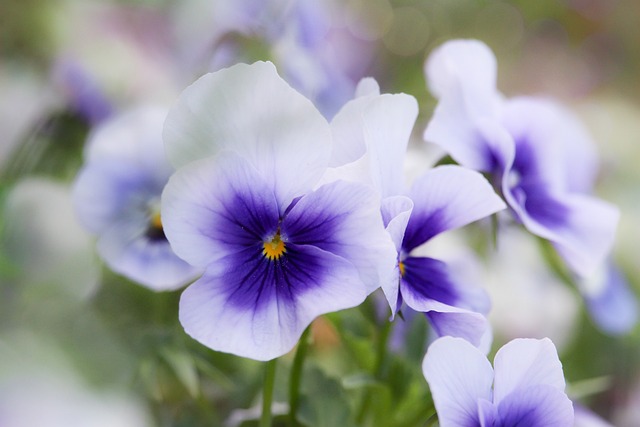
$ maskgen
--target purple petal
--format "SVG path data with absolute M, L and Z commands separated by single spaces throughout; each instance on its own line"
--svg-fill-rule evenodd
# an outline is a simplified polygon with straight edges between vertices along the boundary
M 491 402 L 485 399 L 478 399 L 478 414 L 480 423 L 480 427 L 495 427 L 498 416 L 497 407 Z
M 607 265 L 602 271 L 585 281 L 595 281 L 600 283 L 586 285 L 581 286 L 588 310 L 596 324 L 604 332 L 617 335 L 630 332 L 638 322 L 638 305 L 636 296 L 631 290 L 629 284 L 621 271 L 613 265 Z
M 409 194 L 414 203 L 414 208 L 409 221 L 403 244 L 403 249 L 408 252 L 422 244 L 439 233 L 460 227 L 487 216 L 505 208 L 504 202 L 496 195 L 491 186 L 483 176 L 476 172 L 457 166 L 441 166 L 427 172 L 415 181 Z
M 562 191 L 583 192 L 591 191 L 597 170 L 597 157 L 594 144 L 584 127 L 572 113 L 562 106 L 550 100 L 530 97 L 521 97 L 508 100 L 505 104 L 503 121 L 518 146 L 516 160 L 521 157 L 520 146 L 530 146 L 530 155 L 535 161 L 538 175 L 550 185 Z
M 487 353 L 490 348 L 492 337 L 490 326 L 488 321 L 482 314 L 454 307 L 437 306 L 426 312 L 426 316 L 430 323 L 434 331 L 438 337 L 448 336 L 461 338 L 467 341 L 485 353 Z
M 380 202 L 376 193 L 370 188 L 360 184 L 339 181 L 325 185 L 301 198 L 284 218 L 281 225 L 283 238 L 301 245 L 312 245 L 347 259 L 357 268 L 368 289 L 372 292 L 393 275 L 397 264 L 397 253 L 390 236 L 384 228 L 380 211 Z
M 359 305 L 367 295 L 356 269 L 345 259 L 312 246 L 288 244 L 282 259 L 273 261 L 269 260 L 253 248 L 248 248 L 243 252 L 230 255 L 211 264 L 203 277 L 185 290 L 180 301 L 180 320 L 187 333 L 203 344 L 213 349 L 259 360 L 268 360 L 282 355 L 291 350 L 304 330 L 318 315 Z
M 430 345 L 422 365 L 423 373 L 429 385 L 438 415 L 439 422 L 442 427 L 475 427 L 479 425 L 478 408 L 478 399 L 491 400 L 491 388 L 493 380 L 493 371 L 489 362 L 481 352 L 466 341 L 460 338 L 444 337 L 436 340 Z
M 574 420 L 573 404 L 564 392 L 548 385 L 538 385 L 521 389 L 506 396 L 498 405 L 499 422 L 497 426 L 512 427 L 572 427 Z
M 438 301 L 444 304 L 456 306 L 460 299 L 455 286 L 452 282 L 446 263 L 432 258 L 422 257 L 408 257 L 402 261 L 404 273 L 402 277 L 402 292 L 404 300 L 408 303 L 425 299 Z M 415 304 L 415 306 L 409 305 L 413 309 L 419 311 L 420 303 Z
M 279 209 L 271 189 L 258 173 L 247 161 L 232 153 L 195 162 L 182 168 L 171 178 L 162 195 L 162 219 L 166 235 L 176 253 L 192 265 L 204 267 L 214 261 L 233 253 L 242 251 L 248 247 L 257 247 L 261 249 L 265 239 L 271 238 L 277 231 L 279 219 Z
M 228 150 L 235 151 L 247 159 L 269 185 L 281 208 L 285 209 L 293 199 L 312 189 L 324 172 L 328 164 L 332 146 L 331 130 L 328 123 L 310 101 L 290 87 L 277 73 L 273 64 L 266 62 L 257 62 L 251 65 L 241 64 L 203 76 L 183 92 L 167 117 L 164 129 L 165 145 L 169 159 L 175 167 Z
M 535 339 L 516 339 L 508 343 L 497 352 L 494 362 L 495 372 L 494 403 L 498 404 L 509 395 L 534 386 L 541 385 L 549 386 L 563 392 L 565 387 L 565 383 L 562 368 L 554 344 L 547 338 L 539 340 Z

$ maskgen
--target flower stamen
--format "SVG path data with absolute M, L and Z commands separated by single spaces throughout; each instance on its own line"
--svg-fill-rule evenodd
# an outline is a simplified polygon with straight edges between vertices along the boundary
M 271 261 L 278 260 L 286 251 L 285 243 L 282 240 L 279 232 L 277 232 L 273 238 L 269 241 L 264 242 L 263 247 L 263 255 Z

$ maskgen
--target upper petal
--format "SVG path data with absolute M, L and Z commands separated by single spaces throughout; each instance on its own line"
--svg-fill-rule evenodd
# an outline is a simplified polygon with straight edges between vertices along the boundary
M 468 91 L 488 92 L 496 90 L 497 64 L 495 56 L 488 46 L 478 40 L 460 39 L 445 42 L 431 53 L 424 66 L 425 73 L 430 91 L 437 98 L 441 98 L 449 92 L 452 85 L 461 85 Z
M 266 62 L 257 62 L 250 65 L 240 64 L 203 76 L 185 90 L 171 110 L 165 123 L 164 136 L 167 155 L 174 166 L 179 167 L 192 161 L 216 154 L 223 150 L 232 150 L 249 160 L 267 182 L 281 204 L 286 206 L 291 200 L 312 188 L 319 179 L 328 165 L 331 148 L 331 132 L 328 123 L 310 101 L 293 89 L 279 77 L 273 64 Z
M 375 186 L 380 192 L 383 198 L 400 194 L 405 191 L 404 166 L 404 160 L 408 143 L 418 112 L 418 105 L 414 97 L 404 94 L 386 94 L 375 98 L 366 108 L 363 114 L 365 140 L 370 155 L 372 180 Z
M 380 213 L 380 201 L 378 195 L 371 188 L 361 184 L 338 181 L 323 186 L 299 199 L 295 205 L 286 214 L 282 223 L 282 237 L 301 245 L 312 245 L 347 259 L 357 268 L 369 292 L 375 291 L 392 274 L 396 265 L 397 253 L 390 236 L 385 230 Z
M 268 360 L 282 355 L 291 350 L 304 330 L 317 315 L 355 306 L 363 301 L 366 294 L 356 269 L 345 259 L 312 246 L 300 246 L 289 243 L 282 259 L 273 261 L 263 256 L 259 249 L 251 248 L 216 261 L 209 266 L 204 276 L 186 289 L 181 296 L 179 318 L 186 332 L 201 343 L 213 349 L 259 360 Z
M 540 385 L 548 385 L 564 393 L 565 382 L 561 364 L 559 360 L 555 346 L 548 338 L 540 339 L 515 339 L 505 345 L 497 352 L 494 362 L 495 373 L 494 396 L 494 403 L 498 404 L 507 396 L 529 387 Z
M 429 171 L 415 181 L 409 194 L 414 203 L 414 208 L 408 224 L 403 244 L 403 250 L 410 251 L 441 232 L 461 227 L 505 208 L 505 204 L 495 193 L 488 181 L 479 173 L 456 166 L 441 166 Z
M 171 178 L 162 195 L 162 219 L 165 233 L 176 254 L 194 266 L 204 266 L 231 253 L 239 252 L 250 246 L 261 245 L 265 239 L 273 237 L 277 230 L 279 219 L 279 208 L 271 189 L 254 168 L 244 159 L 233 153 L 225 153 L 215 158 L 209 158 L 191 163 L 178 170 Z
M 572 402 L 563 391 L 545 384 L 540 384 L 516 391 L 506 396 L 498 405 L 498 414 L 499 420 L 496 425 L 503 427 L 572 427 L 574 422 L 574 414 Z
M 460 338 L 443 337 L 436 340 L 430 345 L 422 365 L 423 372 L 430 388 L 438 415 L 439 422 L 442 427 L 475 427 L 479 425 L 478 408 L 478 399 L 491 400 L 491 387 L 493 380 L 493 371 L 489 362 L 481 352 L 466 341 Z

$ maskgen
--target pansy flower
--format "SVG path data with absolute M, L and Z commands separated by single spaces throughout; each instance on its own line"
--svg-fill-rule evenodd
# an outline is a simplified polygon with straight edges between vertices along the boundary
M 565 392 L 565 382 L 561 363 L 558 358 L 555 347 L 549 339 L 516 339 L 503 346 L 496 354 L 493 368 L 483 353 L 464 340 L 451 337 L 442 337 L 431 344 L 423 361 L 423 372 L 431 391 L 441 427 L 486 427 L 495 426 L 514 427 L 518 426 L 537 427 L 572 427 L 574 420 L 573 404 Z
M 440 146 L 462 165 L 488 174 L 507 202 L 516 219 L 532 233 L 550 241 L 572 270 L 580 276 L 590 276 L 603 262 L 612 247 L 619 214 L 617 208 L 590 195 L 595 177 L 597 164 L 595 152 L 590 138 L 577 119 L 563 107 L 549 100 L 531 97 L 504 99 L 496 88 L 496 59 L 486 45 L 474 40 L 457 40 L 446 43 L 432 53 L 425 65 L 425 70 L 430 89 L 439 101 L 433 117 L 424 133 L 425 139 Z
M 343 164 L 331 172 L 337 176 L 343 176 L 349 179 L 367 182 L 382 194 L 381 211 L 386 228 L 395 244 L 395 263 L 381 286 L 395 316 L 403 302 L 413 310 L 425 313 L 437 335 L 450 335 L 463 337 L 480 346 L 482 337 L 488 330 L 487 319 L 480 313 L 488 308 L 487 298 L 484 292 L 463 281 L 460 276 L 444 262 L 434 258 L 419 256 L 416 250 L 428 241 L 444 232 L 458 228 L 504 209 L 505 205 L 484 177 L 478 173 L 458 166 L 439 166 L 420 175 L 408 189 L 404 177 L 404 159 L 408 143 L 417 114 L 417 104 L 414 98 L 405 94 L 380 94 L 376 82 L 368 79 L 359 86 L 359 97 L 349 103 L 337 114 L 332 123 L 336 142 L 333 159 L 336 164 Z
M 167 112 L 166 108 L 149 106 L 135 109 L 115 117 L 98 126 L 89 138 L 85 153 L 85 164 L 76 178 L 73 191 L 73 200 L 78 219 L 85 228 L 97 236 L 97 252 L 111 269 L 151 289 L 158 291 L 178 289 L 197 275 L 197 270 L 174 254 L 164 234 L 160 212 L 160 195 L 173 170 L 165 158 L 162 139 L 162 126 Z
M 166 234 L 176 253 L 191 264 L 204 270 L 203 276 L 185 290 L 180 301 L 180 321 L 188 334 L 212 349 L 260 360 L 269 360 L 289 351 L 312 320 L 322 314 L 359 305 L 368 294 L 380 286 L 382 266 L 394 250 L 379 213 L 379 195 L 364 184 L 336 181 L 320 185 L 320 180 L 329 165 L 332 143 L 331 127 L 313 104 L 282 80 L 271 62 L 258 62 L 251 65 L 240 64 L 203 76 L 183 92 L 166 119 L 164 137 L 169 158 L 178 169 L 162 195 L 162 216 Z

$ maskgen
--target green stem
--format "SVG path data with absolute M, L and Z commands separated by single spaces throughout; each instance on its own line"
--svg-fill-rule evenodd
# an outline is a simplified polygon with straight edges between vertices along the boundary
M 289 392 L 289 425 L 292 427 L 297 427 L 296 415 L 299 404 L 301 379 L 303 366 L 309 345 L 309 336 L 311 328 L 310 325 L 303 333 L 299 341 L 292 367 L 290 375 Z
M 259 426 L 262 427 L 271 427 L 271 412 L 276 369 L 276 364 L 277 358 L 266 362 L 265 366 L 264 385 L 263 391 L 262 414 Z
M 380 332 L 377 343 L 376 356 L 373 373 L 375 379 L 378 380 L 382 379 L 384 371 L 385 362 L 387 357 L 388 340 L 394 323 L 389 321 L 385 323 Z M 356 418 L 357 424 L 362 424 L 364 421 L 370 405 L 371 399 L 371 389 L 367 387 Z

